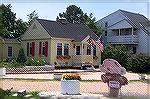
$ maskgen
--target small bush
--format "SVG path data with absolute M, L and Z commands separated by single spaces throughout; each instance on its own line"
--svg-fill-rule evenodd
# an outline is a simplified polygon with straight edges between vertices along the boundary
M 133 55 L 129 60 L 128 70 L 129 70 L 136 73 L 146 73 L 150 72 L 150 56 L 145 55 L 141 54 L 137 55 Z
M 68 74 L 64 74 L 62 77 L 63 80 L 81 80 L 81 78 L 79 74 L 70 73 Z
M 43 60 L 45 59 L 37 58 L 28 58 L 26 62 L 24 63 L 28 66 L 42 66 L 46 64 L 47 63 Z
M 26 61 L 27 60 L 25 55 L 24 52 L 23 48 L 22 47 L 19 51 L 18 57 L 17 58 L 17 62 L 21 64 L 24 64 Z

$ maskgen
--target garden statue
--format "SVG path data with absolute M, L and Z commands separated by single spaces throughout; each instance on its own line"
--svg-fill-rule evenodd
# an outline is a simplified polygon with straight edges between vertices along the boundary
M 112 59 L 105 59 L 103 62 L 102 66 L 100 66 L 101 73 L 102 72 L 106 74 L 102 74 L 101 77 L 101 78 L 103 82 L 108 84 L 109 92 L 109 96 L 113 96 L 117 97 L 119 94 L 120 88 L 121 90 L 122 85 L 124 85 L 128 84 L 128 81 L 126 77 L 120 75 L 124 75 L 126 73 L 126 69 L 119 64 L 116 60 Z

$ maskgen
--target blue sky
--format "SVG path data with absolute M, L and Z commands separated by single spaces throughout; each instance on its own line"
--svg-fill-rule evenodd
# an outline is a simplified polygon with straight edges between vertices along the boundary
M 75 2 L 70 2 L 66 0 L 64 2 L 60 2 L 56 0 L 55 2 L 50 0 L 49 2 L 45 0 L 41 1 L 35 0 L 32 1 L 26 0 L 26 2 L 19 2 L 18 0 L 14 0 L 17 2 L 13 2 L 13 0 L 7 0 L 1 0 L 1 3 L 7 4 L 11 4 L 12 6 L 12 11 L 16 13 L 17 18 L 20 18 L 24 20 L 25 21 L 27 21 L 27 15 L 31 13 L 32 11 L 36 10 L 37 14 L 38 12 L 39 18 L 41 18 L 51 20 L 55 20 L 59 13 L 61 13 L 65 11 L 68 6 L 73 4 L 79 7 L 84 11 L 82 12 L 89 14 L 89 13 L 93 13 L 93 16 L 97 18 L 95 19 L 98 20 L 108 15 L 113 12 L 114 12 L 119 9 L 120 9 L 136 13 L 139 13 L 144 15 L 150 19 L 150 3 L 146 0 L 141 0 L 143 1 L 137 0 L 125 0 L 127 1 L 122 0 L 122 2 L 118 1 L 120 0 L 115 0 L 110 2 L 109 0 L 96 1 L 84 0 L 84 2 L 79 1 L 81 2 L 73 1 Z

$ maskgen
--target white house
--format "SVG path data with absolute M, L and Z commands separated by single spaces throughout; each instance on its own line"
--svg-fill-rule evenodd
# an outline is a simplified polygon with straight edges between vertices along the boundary
M 122 10 L 120 10 L 120 9 L 116 11 L 103 18 L 96 22 L 103 27 L 104 27 L 105 31 L 104 36 L 107 42 L 113 45 L 123 44 L 127 46 L 133 53 L 137 53 L 137 54 L 141 53 L 145 54 L 150 55 L 150 21 L 143 15 L 136 13 L 134 13 Z

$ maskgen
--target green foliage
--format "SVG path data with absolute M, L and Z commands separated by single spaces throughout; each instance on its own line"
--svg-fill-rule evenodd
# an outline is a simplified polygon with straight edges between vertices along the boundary
M 129 62 L 128 66 L 129 64 L 128 69 L 131 70 L 132 72 L 139 73 L 149 73 L 150 71 L 150 56 L 145 55 L 141 54 L 137 55 L 133 55 L 129 60 Z
M 38 19 L 38 12 L 37 14 L 35 10 L 26 16 L 28 16 L 28 26 L 30 26 L 32 21 L 36 19 Z
M 26 62 L 24 63 L 28 66 L 42 66 L 46 64 L 47 63 L 43 60 L 45 59 L 37 58 L 28 58 Z
M 0 90 L 0 99 L 4 99 L 5 97 L 10 95 L 10 91 L 12 90 L 3 90 L 1 87 Z
M 19 37 L 23 34 L 24 34 L 24 33 L 27 29 L 27 23 L 25 21 L 24 23 L 22 19 L 20 19 L 16 20 L 15 24 L 16 22 L 15 27 L 15 33 L 13 33 L 14 38 L 18 38 Z
M 27 61 L 25 60 L 27 60 L 25 55 L 24 52 L 23 48 L 22 47 L 19 51 L 18 57 L 17 58 L 17 62 L 23 64 Z
M 11 7 L 13 7 L 9 4 L 10 5 L 5 5 L 4 4 L 0 5 L 1 21 L 6 29 L 8 30 L 6 31 L 14 32 L 15 24 L 16 14 L 11 11 Z
M 77 5 L 69 5 L 71 6 L 67 7 L 65 12 L 61 13 L 59 13 L 59 17 L 57 16 L 56 20 L 58 20 L 60 18 L 65 18 L 68 22 L 73 23 L 85 24 L 87 26 L 95 33 L 96 33 L 99 37 L 100 33 L 102 33 L 103 29 L 102 28 L 97 26 L 96 22 L 96 18 L 94 17 L 93 16 L 91 12 L 89 16 L 88 17 L 87 13 L 84 13 L 81 8 L 76 6 Z
M 0 4 L 0 36 L 4 37 L 5 38 L 16 38 L 20 36 L 20 35 L 24 33 L 27 28 L 27 24 L 20 19 L 17 20 L 16 18 L 16 14 L 15 13 L 11 11 L 11 7 L 12 7 L 10 4 L 6 5 L 2 4 L 1 6 Z
M 108 44 L 108 45 L 105 46 L 105 50 L 102 54 L 102 62 L 104 59 L 111 58 L 117 60 L 121 65 L 127 69 L 128 63 L 130 56 L 130 54 L 126 47 L 127 46 L 122 45 L 118 45 L 114 47 Z

